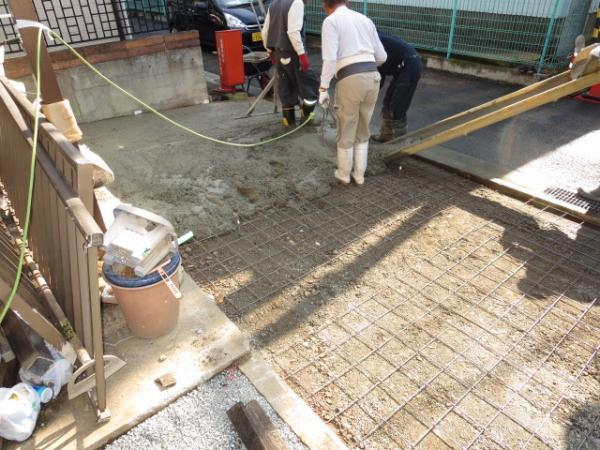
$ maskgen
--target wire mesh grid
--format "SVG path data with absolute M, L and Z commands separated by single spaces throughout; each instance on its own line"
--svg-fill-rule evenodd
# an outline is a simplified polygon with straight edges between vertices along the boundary
M 406 165 L 400 177 L 388 175 L 372 180 L 361 190 L 336 190 L 321 200 L 292 209 L 270 210 L 240 225 L 238 232 L 205 240 L 191 249 L 185 265 L 194 277 L 222 300 L 232 315 L 253 317 L 266 314 L 263 306 L 287 295 L 295 298 L 294 303 L 317 300 L 318 307 L 326 311 L 315 325 L 284 323 L 277 339 L 259 328 L 254 334 L 284 378 L 327 421 L 336 427 L 349 444 L 374 448 L 591 448 L 599 443 L 598 364 L 600 317 L 597 304 L 600 291 L 600 233 L 555 214 L 553 210 L 508 199 L 457 177 L 412 161 Z M 368 287 L 356 291 L 349 287 L 359 277 Z M 358 277 L 355 269 L 362 264 L 366 267 Z

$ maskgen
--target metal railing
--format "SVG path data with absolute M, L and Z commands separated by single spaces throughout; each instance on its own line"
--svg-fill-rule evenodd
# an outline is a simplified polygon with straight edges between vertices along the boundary
M 567 57 L 573 50 L 575 37 L 582 32 L 590 33 L 589 23 L 599 0 L 538 0 L 534 1 L 514 0 L 364 0 L 351 2 L 352 8 L 370 17 L 382 31 L 401 36 L 417 48 L 441 53 L 449 57 L 456 55 L 534 66 L 539 71 L 567 65 Z M 319 33 L 324 16 L 320 2 L 309 2 L 306 7 L 307 13 L 306 30 L 310 33 Z
M 168 13 L 166 0 L 55 0 L 51 2 L 44 0 L 34 0 L 35 8 L 40 21 L 59 33 L 71 44 L 81 44 L 130 39 L 136 35 L 140 35 L 168 30 Z M 0 40 L 8 40 L 17 37 L 17 33 L 10 21 L 5 20 L 0 22 Z M 9 9 L 6 0 L 0 0 L 0 14 L 9 13 Z M 10 44 L 7 49 L 7 53 L 21 52 L 21 47 L 17 44 Z M 49 46 L 56 45 L 48 41 Z
M 532 66 L 539 71 L 565 66 L 576 36 L 582 32 L 591 35 L 595 13 L 600 0 L 358 0 L 351 2 L 351 7 L 369 16 L 382 31 L 397 34 L 420 49 L 442 53 L 449 57 L 458 55 Z M 193 5 L 193 0 L 58 0 L 52 1 L 34 0 L 40 21 L 55 29 L 72 44 L 128 39 L 137 35 L 169 30 L 169 4 L 180 8 Z M 319 34 L 324 15 L 320 0 L 307 2 L 306 31 Z M 14 28 L 7 20 L 0 22 L 0 39 L 10 39 L 16 37 Z M 10 44 L 6 53 L 20 52 L 19 44 Z M 8 12 L 6 0 L 0 0 L 0 14 Z
M 75 333 L 84 346 L 83 353 L 76 348 L 81 365 L 79 374 L 94 369 L 95 375 L 87 379 L 85 385 L 78 393 L 83 393 L 96 386 L 96 405 L 100 413 L 106 411 L 105 359 L 102 338 L 102 323 L 97 269 L 98 247 L 102 242 L 103 234 L 93 218 L 93 191 L 92 166 L 80 156 L 78 150 L 71 144 L 48 122 L 41 120 L 40 131 L 28 247 L 43 278 L 73 327 Z M 0 121 L 2 128 L 0 135 L 0 181 L 10 200 L 11 206 L 17 219 L 23 219 L 27 203 L 27 184 L 31 154 L 31 141 L 33 117 L 33 107 L 28 100 L 13 89 L 5 79 L 0 79 Z M 63 333 L 68 336 L 69 327 L 60 322 Z M 72 382 L 74 387 L 78 375 L 74 375 Z

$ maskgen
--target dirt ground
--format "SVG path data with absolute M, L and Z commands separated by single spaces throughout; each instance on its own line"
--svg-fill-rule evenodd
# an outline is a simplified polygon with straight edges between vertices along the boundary
M 119 179 L 113 190 L 127 200 L 166 215 L 183 231 L 193 229 L 200 236 L 182 249 L 185 266 L 200 285 L 209 291 L 297 392 L 353 447 L 374 449 L 413 448 L 528 448 L 585 449 L 600 448 L 600 231 L 572 221 L 547 208 L 510 198 L 415 159 L 404 160 L 401 170 L 384 171 L 378 164 L 363 188 L 332 187 L 333 151 L 325 149 L 313 131 L 304 131 L 293 139 L 255 150 L 228 150 L 215 146 L 203 146 L 142 116 L 87 125 L 87 141 L 109 161 Z M 251 118 L 240 137 L 227 130 L 232 116 L 230 105 L 215 106 L 209 119 L 201 122 L 184 109 L 173 113 L 215 136 L 249 139 L 251 129 L 263 136 L 275 134 L 275 125 L 265 125 L 265 117 Z

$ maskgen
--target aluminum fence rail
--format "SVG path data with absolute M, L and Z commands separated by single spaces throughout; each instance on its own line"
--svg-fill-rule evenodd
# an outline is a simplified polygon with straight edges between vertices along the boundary
M 168 13 L 165 0 L 55 0 L 51 2 L 46 0 L 34 0 L 35 8 L 40 21 L 59 33 L 71 44 L 80 44 L 130 39 L 136 35 L 168 30 Z M 0 23 L 0 40 L 9 40 L 18 36 L 10 21 L 5 20 Z M 6 0 L 0 0 L 0 14 L 10 13 Z M 7 53 L 21 52 L 21 47 L 17 44 L 8 45 Z M 50 47 L 54 44 L 49 42 Z
M 69 386 L 69 395 L 78 390 L 80 394 L 96 386 L 96 404 L 99 416 L 106 418 L 106 391 L 105 376 L 109 375 L 110 369 L 103 363 L 110 358 L 104 355 L 102 336 L 102 323 L 97 271 L 98 249 L 103 236 L 91 213 L 93 189 L 91 166 L 79 157 L 77 150 L 49 123 L 41 121 L 30 231 L 28 246 L 43 277 L 74 329 L 70 329 L 70 334 L 74 331 L 85 348 L 77 354 L 82 365 L 71 381 L 74 386 Z M 27 200 L 27 184 L 31 154 L 31 126 L 33 107 L 25 98 L 13 89 L 5 79 L 0 79 L 0 121 L 2 128 L 0 135 L 0 179 L 7 194 L 17 219 L 23 219 Z M 88 371 L 89 377 L 76 389 L 76 376 Z M 69 327 L 60 322 L 63 332 L 70 341 Z
M 591 33 L 590 25 L 599 0 L 416 0 L 366 0 L 350 2 L 352 8 L 369 16 L 382 31 L 398 35 L 420 49 L 443 53 L 448 57 L 458 55 L 534 66 L 540 71 L 545 68 L 553 68 L 567 65 L 567 57 L 572 52 L 576 35 L 584 32 Z M 307 33 L 319 33 L 324 16 L 320 2 L 308 2 L 307 7 Z

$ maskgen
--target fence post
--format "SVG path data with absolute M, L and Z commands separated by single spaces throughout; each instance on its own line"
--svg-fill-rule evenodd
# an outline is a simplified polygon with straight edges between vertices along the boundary
M 111 0 L 111 5 L 113 10 L 113 14 L 116 21 L 117 29 L 120 41 L 125 41 L 126 37 L 123 29 L 122 18 L 122 14 L 120 14 L 120 12 L 119 5 L 117 0 Z
M 452 53 L 452 47 L 455 33 L 457 16 L 458 6 L 458 0 L 452 0 L 452 13 L 450 31 L 448 41 L 447 51 L 446 58 L 449 59 Z
M 363 0 L 363 15 L 368 16 L 368 0 Z
M 550 19 L 541 55 L 537 70 L 537 75 L 541 74 L 545 64 L 545 61 L 553 34 L 556 17 L 558 6 L 561 0 L 554 0 Z

